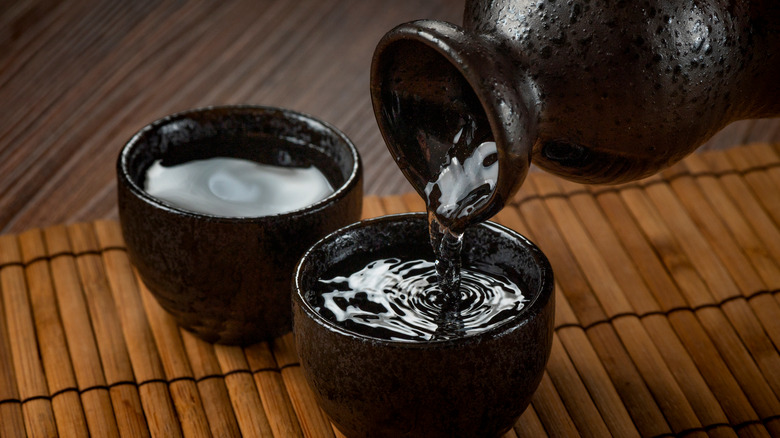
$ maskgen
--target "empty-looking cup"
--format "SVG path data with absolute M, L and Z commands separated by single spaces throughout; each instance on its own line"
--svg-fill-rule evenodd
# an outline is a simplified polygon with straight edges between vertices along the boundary
M 117 162 L 119 216 L 130 260 L 157 301 L 182 326 L 210 342 L 246 344 L 280 335 L 291 330 L 290 287 L 294 267 L 306 249 L 323 236 L 360 218 L 362 203 L 362 171 L 358 153 L 351 141 L 334 127 L 303 114 L 283 109 L 252 106 L 226 106 L 193 110 L 168 116 L 141 129 L 122 149 Z M 261 208 L 289 201 L 291 210 Z M 309 198 L 324 185 L 331 186 L 317 198 Z M 246 212 L 243 207 L 261 207 L 260 213 Z M 151 196 L 152 182 L 158 192 Z M 211 210 L 199 210 L 207 204 Z M 308 184 L 320 185 L 314 190 Z
M 492 275 L 492 280 L 481 280 L 476 273 L 462 274 L 460 318 L 465 321 L 460 333 L 442 335 L 438 328 L 417 320 L 415 314 L 436 311 L 436 300 L 426 295 L 432 286 L 427 224 L 425 214 L 403 214 L 359 222 L 327 236 L 307 251 L 296 270 L 293 294 L 294 336 L 304 373 L 322 408 L 342 433 L 350 437 L 489 437 L 508 431 L 524 411 L 540 381 L 550 353 L 554 318 L 553 273 L 544 254 L 520 234 L 491 222 L 466 230 L 462 256 L 464 272 L 477 265 Z M 480 297 L 471 290 L 477 283 L 488 288 L 504 284 Z M 523 296 L 519 304 L 509 291 L 515 284 Z M 506 298 L 513 298 L 507 305 L 492 306 Z

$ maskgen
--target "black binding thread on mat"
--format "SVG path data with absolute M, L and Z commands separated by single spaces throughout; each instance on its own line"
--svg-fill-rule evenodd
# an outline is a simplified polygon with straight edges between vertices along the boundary
M 24 399 L 16 398 L 9 398 L 0 400 L 0 405 L 10 403 L 16 403 L 23 404 L 37 400 L 44 400 L 51 401 L 56 397 L 62 394 L 70 392 L 75 392 L 79 394 L 83 394 L 95 390 L 107 390 L 120 386 L 129 385 L 139 388 L 148 384 L 159 383 L 169 385 L 183 381 L 188 381 L 196 384 L 209 379 L 219 378 L 224 379 L 232 375 L 243 374 L 253 376 L 258 373 L 267 372 L 275 372 L 279 373 L 286 368 L 300 366 L 299 362 L 292 362 L 279 367 L 264 367 L 252 370 L 242 369 L 234 370 L 226 373 L 216 374 L 208 374 L 197 378 L 190 376 L 180 376 L 169 380 L 163 379 L 149 379 L 141 382 L 125 381 L 119 381 L 106 385 L 95 385 L 80 389 L 76 387 L 69 387 L 63 388 L 49 395 L 42 395 L 32 396 Z
M 780 167 L 780 163 L 774 163 L 770 165 L 753 166 L 742 170 L 731 169 L 719 171 L 691 172 L 683 172 L 659 179 L 649 181 L 624 184 L 617 187 L 604 187 L 592 190 L 580 189 L 565 193 L 553 193 L 541 195 L 529 195 L 508 204 L 516 206 L 532 200 L 561 199 L 567 199 L 573 196 L 585 194 L 595 196 L 605 193 L 618 193 L 627 189 L 640 189 L 660 184 L 666 184 L 677 179 L 687 177 L 721 177 L 727 175 L 738 175 L 742 176 L 756 172 L 770 170 Z M 44 256 L 40 256 L 27 261 L 14 261 L 0 264 L 0 269 L 10 266 L 19 266 L 24 267 L 39 261 L 48 261 L 60 256 L 71 256 L 76 257 L 84 255 L 100 255 L 111 250 L 127 251 L 125 246 L 108 246 L 97 250 L 89 250 L 77 252 L 71 251 L 64 251 Z
M 679 432 L 656 435 L 652 438 L 679 437 L 684 437 L 695 433 L 706 432 L 723 427 L 732 429 L 738 431 L 746 427 L 757 425 L 765 425 L 770 422 L 780 419 L 780 413 L 759 419 L 746 421 L 732 425 L 727 423 L 715 423 L 700 427 L 685 429 Z
M 0 269 L 8 267 L 15 266 L 24 268 L 38 262 L 45 261 L 50 261 L 59 257 L 66 256 L 77 257 L 87 255 L 95 255 L 99 256 L 106 252 L 117 250 L 127 252 L 126 248 L 122 246 L 110 246 L 97 250 L 88 250 L 76 252 L 74 251 L 63 251 L 48 255 L 39 256 L 25 261 L 13 261 L 0 264 Z
M 516 206 L 532 200 L 561 199 L 566 199 L 570 197 L 585 194 L 593 196 L 608 193 L 618 193 L 626 189 L 641 189 L 660 184 L 665 184 L 681 178 L 690 177 L 694 178 L 705 177 L 720 177 L 730 175 L 735 175 L 744 176 L 751 173 L 770 170 L 780 167 L 780 163 L 774 163 L 770 165 L 762 165 L 749 167 L 742 170 L 732 169 L 717 171 L 689 172 L 682 172 L 660 179 L 623 184 L 617 187 L 602 187 L 594 190 L 580 189 L 565 193 L 555 193 L 540 195 L 528 195 L 507 204 Z
M 726 298 L 716 303 L 710 303 L 692 307 L 675 307 L 665 311 L 653 311 L 640 314 L 640 313 L 627 312 L 619 313 L 605 319 L 592 322 L 588 324 L 566 323 L 555 327 L 556 331 L 567 328 L 573 327 L 587 330 L 599 325 L 611 323 L 619 318 L 628 317 L 644 318 L 650 316 L 668 316 L 675 312 L 686 311 L 694 312 L 708 308 L 718 308 L 732 301 L 742 299 L 749 301 L 759 296 L 768 295 L 775 295 L 780 294 L 780 289 L 772 290 L 760 290 L 747 295 L 737 295 Z
M 175 378 L 169 381 L 162 379 L 151 379 L 137 384 L 130 381 L 122 381 L 116 382 L 110 385 L 96 385 L 79 390 L 74 387 L 65 388 L 58 391 L 49 396 L 33 396 L 23 400 L 12 398 L 0 400 L 0 405 L 10 403 L 24 404 L 32 401 L 41 400 L 51 401 L 56 397 L 64 393 L 71 392 L 75 392 L 82 394 L 94 390 L 109 390 L 114 387 L 125 385 L 129 385 L 140 387 L 148 383 L 166 383 L 169 385 L 178 381 L 187 381 L 198 382 L 212 378 L 221 378 L 233 374 L 254 374 L 248 370 L 236 370 L 228 373 L 207 375 L 197 379 L 190 377 L 183 377 Z M 694 433 L 703 432 L 707 432 L 722 427 L 731 428 L 737 431 L 746 427 L 757 425 L 765 425 L 772 421 L 780 419 L 780 414 L 776 414 L 770 416 L 754 420 L 745 421 L 734 425 L 726 423 L 714 423 L 700 427 L 685 429 L 675 433 L 669 433 L 656 435 L 652 438 L 680 437 L 684 437 Z M 261 368 L 254 372 L 269 371 L 275 371 L 278 369 L 272 368 Z M 297 366 L 300 364 L 292 363 L 284 366 Z

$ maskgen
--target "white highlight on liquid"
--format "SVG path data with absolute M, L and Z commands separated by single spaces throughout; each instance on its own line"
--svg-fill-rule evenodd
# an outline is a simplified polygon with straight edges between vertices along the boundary
M 338 322 L 350 321 L 356 325 L 384 329 L 397 335 L 388 338 L 399 341 L 425 341 L 434 339 L 438 327 L 437 321 L 441 308 L 433 296 L 438 290 L 433 262 L 420 259 L 403 261 L 393 258 L 375 260 L 351 275 L 318 280 L 334 289 L 321 293 L 324 302 L 322 307 L 331 311 Z M 465 306 L 458 317 L 463 324 L 462 336 L 474 335 L 501 325 L 512 318 L 500 318 L 503 312 L 519 312 L 524 306 L 526 300 L 518 286 L 502 278 L 466 268 L 464 277 L 465 283 L 460 291 L 461 302 Z M 378 305 L 385 310 L 381 312 L 365 310 L 357 306 L 343 304 L 355 299 L 358 295 L 364 296 L 367 301 Z
M 297 168 L 261 164 L 248 160 L 226 157 L 218 157 L 202 160 L 195 160 L 169 167 L 163 166 L 159 159 L 147 170 L 145 188 L 150 195 L 185 210 L 225 217 L 257 217 L 284 213 L 300 209 L 316 203 L 334 192 L 328 180 L 317 167 Z
M 482 142 L 466 160 L 461 164 L 457 157 L 453 157 L 450 162 L 443 166 L 436 180 L 427 184 L 425 190 L 426 195 L 429 199 L 428 205 L 432 204 L 430 198 L 434 186 L 438 185 L 441 195 L 438 200 L 440 203 L 435 212 L 439 217 L 456 218 L 468 216 L 483 199 L 475 200 L 465 207 L 458 204 L 472 192 L 484 184 L 489 184 L 491 194 L 495 187 L 498 176 L 498 160 L 487 166 L 482 165 L 486 158 L 497 153 L 497 147 L 495 142 Z M 455 143 L 459 139 L 461 132 L 459 131 L 455 138 Z

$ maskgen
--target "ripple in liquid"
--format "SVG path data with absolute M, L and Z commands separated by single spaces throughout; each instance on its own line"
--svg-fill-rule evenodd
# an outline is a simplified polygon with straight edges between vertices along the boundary
M 526 301 L 519 287 L 502 275 L 493 273 L 478 266 L 466 266 L 462 267 L 459 294 L 459 314 L 454 318 L 445 316 L 446 299 L 440 288 L 434 262 L 422 259 L 381 258 L 358 266 L 348 274 L 319 280 L 315 310 L 334 323 L 352 332 L 377 338 L 411 342 L 449 339 L 477 334 L 499 326 L 518 314 L 523 308 Z

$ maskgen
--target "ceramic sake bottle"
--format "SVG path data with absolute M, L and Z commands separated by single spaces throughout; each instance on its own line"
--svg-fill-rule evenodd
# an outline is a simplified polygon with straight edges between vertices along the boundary
M 469 153 L 450 149 L 454 138 L 465 127 L 475 139 L 496 141 L 499 178 L 491 199 L 474 213 L 475 218 L 486 218 L 497 212 L 524 181 L 530 161 L 553 174 L 584 183 L 620 183 L 648 176 L 680 160 L 732 120 L 780 115 L 780 2 L 773 0 L 744 1 L 692 0 L 467 0 L 462 26 L 426 19 L 404 24 L 387 33 L 376 48 L 372 66 L 371 92 L 379 127 L 399 166 L 418 191 L 436 174 L 437 155 Z

